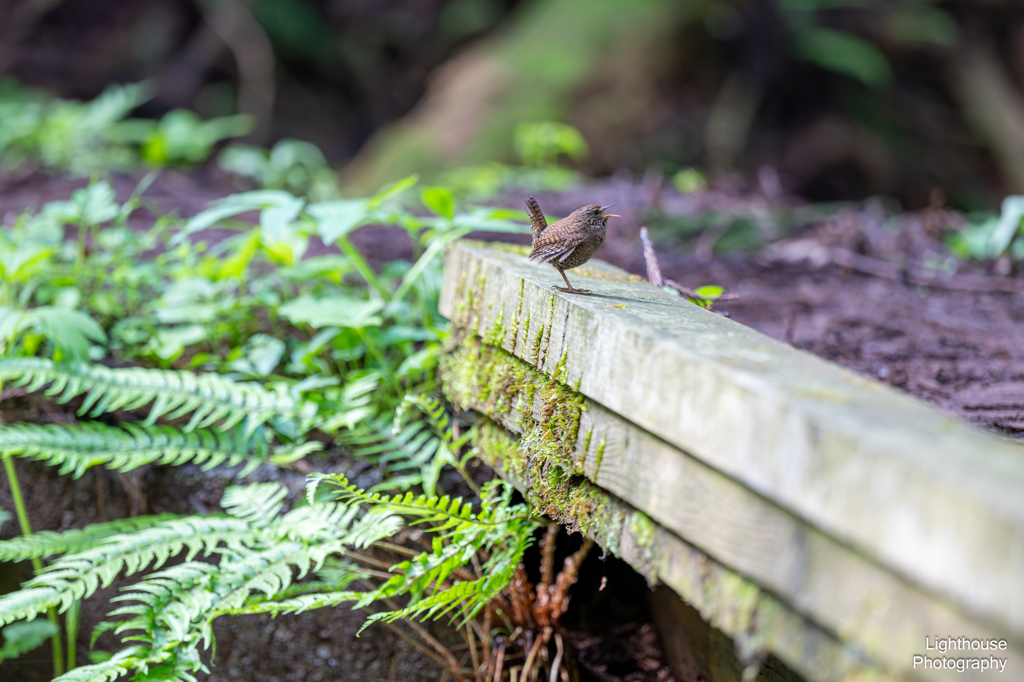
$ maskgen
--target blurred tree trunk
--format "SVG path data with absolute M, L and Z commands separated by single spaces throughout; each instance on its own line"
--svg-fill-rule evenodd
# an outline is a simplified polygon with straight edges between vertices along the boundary
M 631 127 L 649 120 L 644 109 L 655 104 L 657 61 L 679 26 L 703 9 L 704 2 L 679 3 L 672 0 L 543 0 L 526 5 L 506 27 L 446 63 L 435 72 L 424 98 L 412 112 L 375 134 L 342 173 L 343 185 L 357 192 L 369 192 L 386 182 L 414 172 L 429 175 L 462 164 L 512 157 L 513 130 L 519 122 L 545 120 L 567 121 L 581 128 L 587 136 L 610 132 L 628 146 Z
M 950 87 L 960 102 L 965 118 L 980 142 L 988 148 L 998 162 L 1007 185 L 1015 193 L 1024 193 L 1024 97 L 1014 85 L 1010 76 L 989 47 L 979 41 L 969 44 L 955 56 L 950 69 Z

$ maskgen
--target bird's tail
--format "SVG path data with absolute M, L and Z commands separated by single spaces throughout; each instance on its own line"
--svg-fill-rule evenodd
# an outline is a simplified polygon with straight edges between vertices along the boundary
M 548 225 L 535 199 L 530 195 L 526 201 L 527 208 L 530 218 L 532 229 L 532 236 L 535 241 Z

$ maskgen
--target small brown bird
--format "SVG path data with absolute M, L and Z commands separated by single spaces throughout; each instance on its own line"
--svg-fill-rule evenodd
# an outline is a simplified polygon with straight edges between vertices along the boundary
M 593 292 L 572 287 L 565 274 L 565 270 L 575 268 L 587 262 L 605 240 L 608 218 L 621 217 L 615 214 L 604 214 L 603 211 L 612 206 L 589 205 L 578 209 L 565 218 L 548 225 L 535 199 L 531 196 L 526 202 L 532 225 L 533 245 L 529 259 L 551 263 L 562 275 L 567 287 L 553 286 L 554 289 L 568 293 L 588 295 Z

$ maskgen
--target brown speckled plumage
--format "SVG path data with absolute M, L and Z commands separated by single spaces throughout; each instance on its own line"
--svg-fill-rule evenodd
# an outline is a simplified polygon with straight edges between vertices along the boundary
M 529 197 L 526 202 L 532 225 L 533 247 L 529 259 L 550 263 L 559 271 L 566 283 L 567 288 L 556 286 L 552 288 L 568 293 L 591 294 L 588 290 L 575 289 L 569 282 L 564 271 L 582 265 L 588 261 L 602 244 L 605 238 L 608 218 L 619 216 L 603 214 L 603 210 L 611 206 L 588 205 L 578 209 L 568 216 L 548 225 L 536 202 L 533 197 Z

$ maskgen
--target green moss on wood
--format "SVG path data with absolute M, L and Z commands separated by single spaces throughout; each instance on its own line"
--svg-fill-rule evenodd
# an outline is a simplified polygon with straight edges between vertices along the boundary
M 487 419 L 477 430 L 477 444 L 492 466 L 519 485 L 537 511 L 565 525 L 571 530 L 585 533 L 617 555 L 623 527 L 633 510 L 586 479 L 582 474 L 583 461 L 576 458 L 581 413 L 585 408 L 583 397 L 566 385 L 546 375 L 503 349 L 484 343 L 476 336 L 464 336 L 454 341 L 442 358 L 440 372 L 446 398 L 459 410 L 473 409 L 500 421 L 519 434 L 518 440 L 512 443 L 507 433 Z

